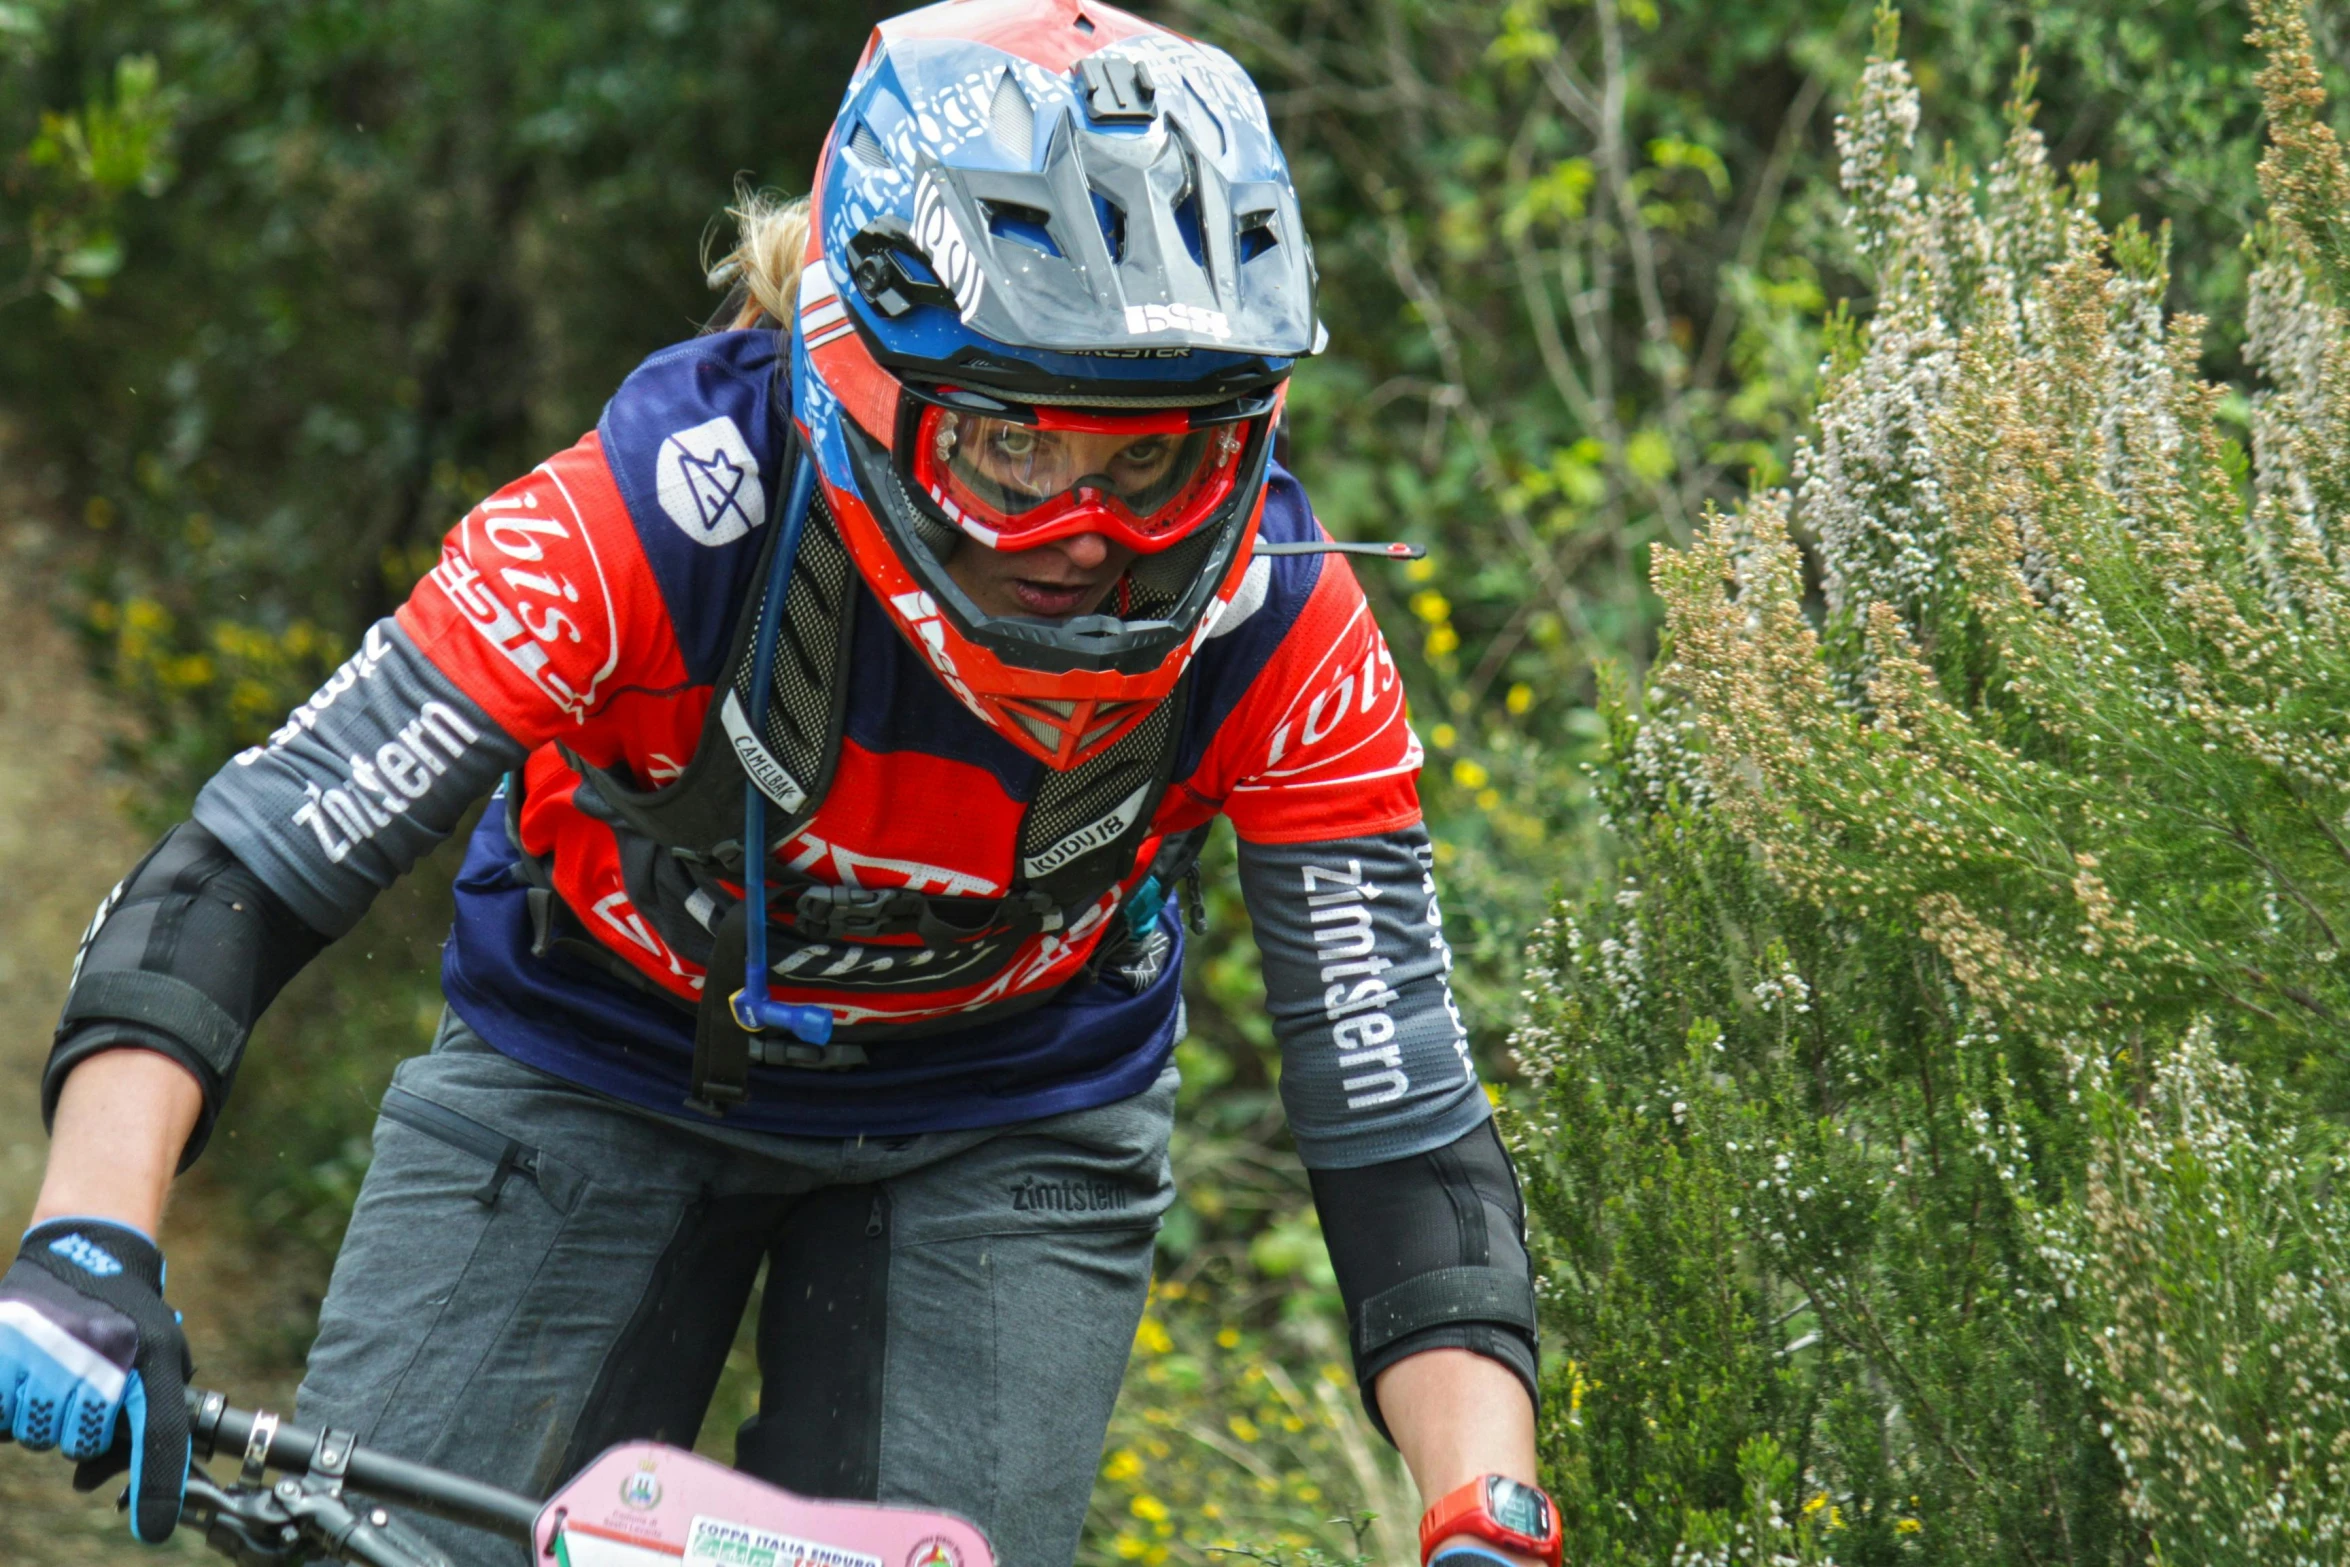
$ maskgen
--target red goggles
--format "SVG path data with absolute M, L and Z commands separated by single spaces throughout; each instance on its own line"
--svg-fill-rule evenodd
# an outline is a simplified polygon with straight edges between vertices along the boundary
M 1145 553 L 1166 549 L 1204 524 L 1235 491 L 1250 433 L 1263 417 L 1195 427 L 1185 410 L 1156 410 L 1140 415 L 1115 415 L 1040 406 L 1015 419 L 925 403 L 918 420 L 909 465 L 915 486 L 964 532 L 991 549 L 1014 552 L 1082 533 L 1099 533 Z

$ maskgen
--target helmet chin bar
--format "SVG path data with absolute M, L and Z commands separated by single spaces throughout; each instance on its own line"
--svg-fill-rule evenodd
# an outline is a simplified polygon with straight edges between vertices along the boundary
M 967 547 L 982 547 L 936 516 L 902 482 L 889 451 L 848 420 L 841 425 L 861 493 L 901 560 L 962 634 L 1008 663 L 1045 673 L 1094 672 L 1145 675 L 1161 666 L 1169 654 L 1192 635 L 1226 577 L 1263 487 L 1271 445 L 1269 428 L 1258 427 L 1240 456 L 1241 478 L 1223 507 L 1202 526 L 1163 554 L 1207 545 L 1187 587 L 1171 608 L 1155 618 L 1129 619 L 1095 613 L 1060 621 L 988 615 L 955 582 L 926 538 L 947 529 Z

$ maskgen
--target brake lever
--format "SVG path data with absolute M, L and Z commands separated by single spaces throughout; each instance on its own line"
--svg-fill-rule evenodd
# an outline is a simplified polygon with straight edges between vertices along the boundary
M 283 1567 L 316 1556 L 366 1567 L 453 1567 L 446 1555 L 375 1504 L 356 1507 L 341 1495 L 339 1483 L 320 1477 L 286 1477 L 270 1487 L 222 1487 L 202 1468 L 191 1468 L 182 1519 L 204 1526 L 206 1543 L 242 1567 Z
M 297 1561 L 305 1551 L 301 1530 L 271 1490 L 251 1487 L 223 1488 L 201 1467 L 191 1467 L 182 1506 L 182 1524 L 202 1528 L 206 1544 L 242 1567 L 276 1567 Z

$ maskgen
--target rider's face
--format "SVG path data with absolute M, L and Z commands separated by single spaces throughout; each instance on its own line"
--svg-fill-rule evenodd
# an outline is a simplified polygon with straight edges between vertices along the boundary
M 1020 552 L 998 552 L 968 540 L 961 542 L 946 563 L 946 572 L 986 615 L 1059 619 L 1098 611 L 1139 552 L 1102 535 L 1090 532 L 1057 539 Z

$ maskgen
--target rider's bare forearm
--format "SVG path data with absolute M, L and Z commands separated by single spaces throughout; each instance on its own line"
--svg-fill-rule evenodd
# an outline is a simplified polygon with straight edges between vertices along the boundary
M 132 1226 L 154 1237 L 178 1161 L 203 1108 L 203 1093 L 193 1074 L 170 1058 L 148 1050 L 128 1048 L 103 1051 L 77 1065 L 62 1087 L 54 1121 L 50 1156 L 32 1222 L 67 1216 L 105 1219 Z
M 1437 1348 L 1406 1357 L 1379 1375 L 1376 1386 L 1377 1402 L 1426 1506 L 1464 1484 L 1485 1474 L 1499 1474 L 1530 1484 L 1536 1483 L 1533 1405 L 1517 1375 L 1494 1360 L 1461 1348 Z M 1498 1548 L 1468 1536 L 1455 1536 L 1458 1543 L 1496 1552 Z M 1532 1567 L 1533 1557 L 1497 1552 Z

